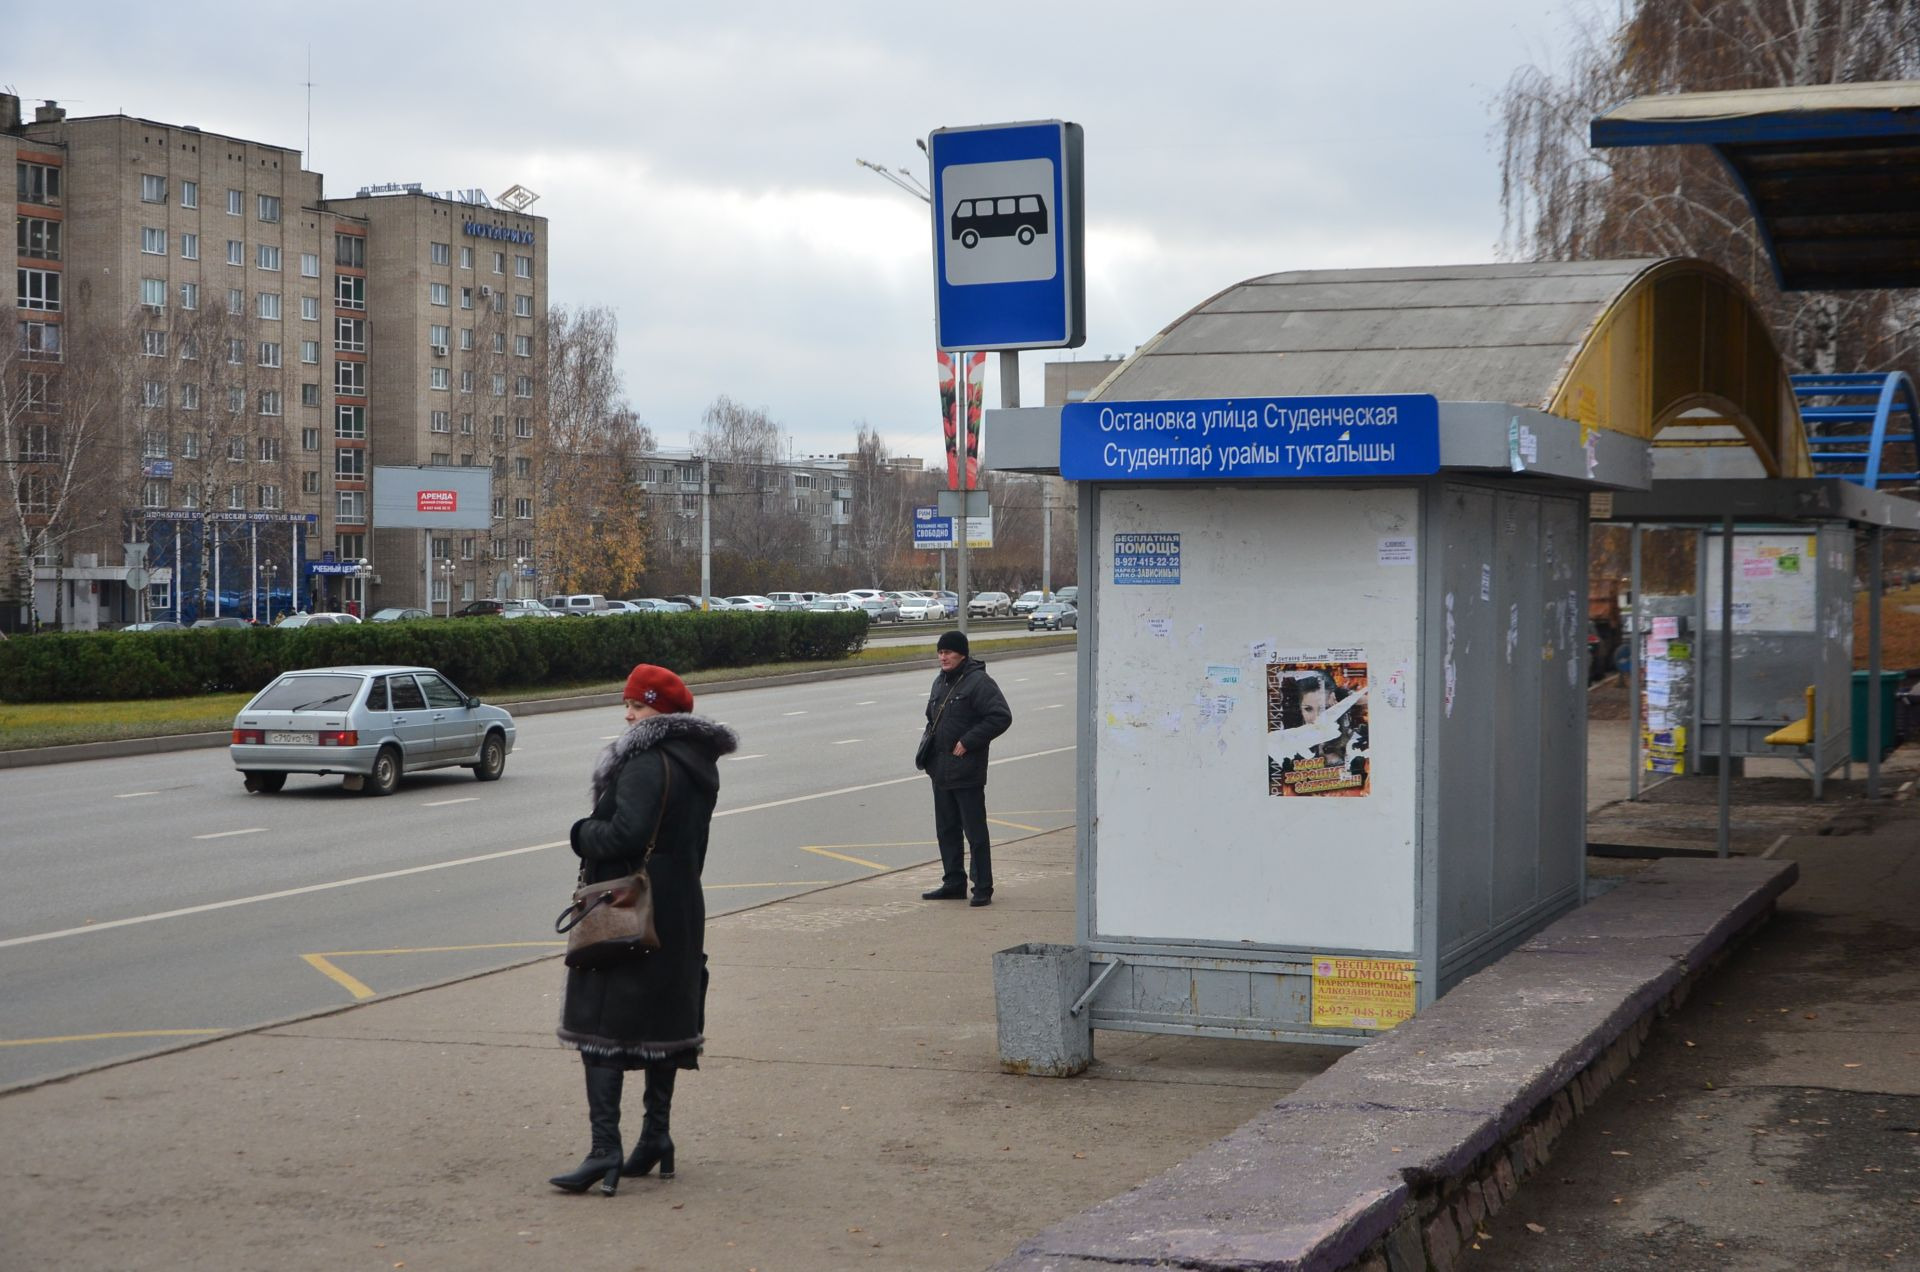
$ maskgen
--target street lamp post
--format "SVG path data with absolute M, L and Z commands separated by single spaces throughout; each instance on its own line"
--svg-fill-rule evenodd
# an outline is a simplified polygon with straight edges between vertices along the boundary
M 447 595 L 446 600 L 446 615 L 451 618 L 453 607 L 453 598 L 452 579 L 454 571 L 454 562 L 451 557 L 444 557 L 440 559 L 440 564 Z
M 259 604 L 261 589 L 261 579 L 264 575 L 269 615 L 271 620 L 271 597 L 274 581 L 277 574 L 277 564 L 269 561 L 257 564 L 255 570 L 253 604 L 251 617 L 257 624 L 259 616 Z
M 514 569 L 513 584 L 510 589 L 511 599 L 519 599 L 525 588 L 524 581 L 527 569 L 530 563 L 528 558 L 524 556 L 514 558 Z

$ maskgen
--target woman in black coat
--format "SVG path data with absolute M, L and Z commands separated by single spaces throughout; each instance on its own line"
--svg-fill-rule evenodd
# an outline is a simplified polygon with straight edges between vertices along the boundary
M 614 1195 L 619 1175 L 646 1175 L 657 1163 L 663 1180 L 674 1175 L 674 1149 L 668 1128 L 676 1071 L 695 1068 L 702 1048 L 705 991 L 704 900 L 700 882 L 719 785 L 717 759 L 737 749 L 737 737 L 725 726 L 692 714 L 693 696 L 679 677 L 667 669 L 642 663 L 631 672 L 624 694 L 628 731 L 603 751 L 592 779 L 593 812 L 572 826 L 571 844 L 580 861 L 583 884 L 619 878 L 640 868 L 650 837 L 655 845 L 647 864 L 660 949 L 604 968 L 569 968 L 558 1038 L 583 1056 L 591 1131 L 591 1151 L 574 1171 L 550 1179 L 557 1188 L 580 1193 L 599 1178 L 603 1194 Z M 632 1156 L 622 1165 L 619 1117 L 624 1073 L 637 1068 L 645 1072 L 643 1125 Z

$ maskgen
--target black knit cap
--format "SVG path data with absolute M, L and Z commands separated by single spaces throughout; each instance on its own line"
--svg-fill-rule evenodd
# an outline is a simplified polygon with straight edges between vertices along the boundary
M 953 651 L 965 656 L 970 655 L 970 646 L 966 634 L 958 630 L 951 630 L 939 637 L 936 647 L 937 651 Z

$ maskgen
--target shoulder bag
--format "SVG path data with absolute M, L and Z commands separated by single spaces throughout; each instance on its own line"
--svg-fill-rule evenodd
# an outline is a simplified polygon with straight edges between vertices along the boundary
M 573 892 L 570 904 L 555 920 L 555 932 L 567 935 L 565 963 L 568 967 L 597 968 L 632 959 L 661 947 L 653 916 L 651 883 L 646 866 L 656 844 L 670 789 L 671 763 L 662 751 L 663 783 L 659 809 L 639 866 L 632 874 L 594 884 L 583 884 Z M 581 870 L 583 878 L 587 867 L 583 860 Z
M 956 678 L 933 718 L 928 724 L 916 750 L 915 763 L 917 769 L 924 771 L 929 768 L 934 758 L 936 743 L 936 730 L 940 719 L 964 678 L 964 672 L 961 677 Z

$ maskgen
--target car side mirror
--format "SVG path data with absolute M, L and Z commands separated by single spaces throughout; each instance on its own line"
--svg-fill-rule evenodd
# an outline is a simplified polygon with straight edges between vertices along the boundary
M 466 698 L 466 706 L 469 708 L 476 708 L 482 705 L 481 699 L 475 695 L 468 695 Z

